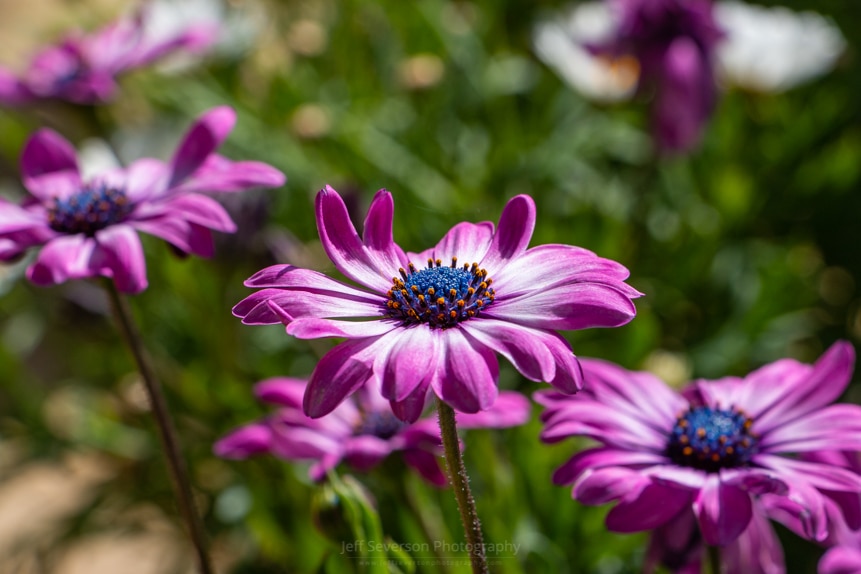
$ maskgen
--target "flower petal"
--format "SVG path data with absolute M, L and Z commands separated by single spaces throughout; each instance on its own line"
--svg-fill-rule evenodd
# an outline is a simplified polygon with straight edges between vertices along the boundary
M 861 570 L 861 549 L 842 546 L 829 549 L 820 560 L 818 567 L 818 574 L 858 574 Z
M 481 266 L 490 270 L 503 267 L 506 262 L 519 256 L 526 250 L 534 230 L 536 217 L 536 210 L 534 202 L 528 195 L 518 195 L 508 201 L 503 210 L 489 249 L 484 258 L 479 262 Z
M 146 263 L 140 239 L 132 227 L 120 224 L 108 227 L 96 233 L 96 239 L 101 249 L 105 255 L 104 264 L 108 269 L 118 290 L 127 293 L 136 294 L 145 290 L 148 284 L 146 274 Z
M 214 192 L 237 192 L 259 187 L 268 188 L 280 187 L 285 184 L 287 178 L 281 171 L 265 163 L 253 161 L 232 161 L 213 152 L 196 171 L 178 185 L 171 188 L 171 195 L 187 193 Z
M 487 428 L 506 428 L 524 424 L 529 420 L 531 412 L 531 405 L 528 399 L 519 393 L 508 391 L 502 391 L 498 396 L 492 407 L 486 410 L 475 413 L 458 413 L 457 418 L 458 428 L 464 429 Z
M 338 345 L 324 355 L 315 368 L 307 387 L 303 402 L 304 411 L 310 418 L 319 418 L 329 413 L 345 399 L 370 379 L 373 375 L 372 365 L 376 352 L 387 352 L 387 347 L 392 344 L 391 337 L 362 339 L 352 339 Z
M 693 506 L 704 540 L 707 544 L 722 546 L 733 542 L 747 528 L 752 516 L 752 504 L 749 493 L 743 491 L 736 486 L 723 483 L 718 475 L 713 474 L 708 477 L 705 484 L 693 501 Z
M 171 172 L 168 188 L 177 185 L 196 171 L 205 161 L 221 144 L 233 128 L 236 120 L 236 115 L 233 109 L 227 106 L 220 106 L 207 111 L 197 119 L 188 131 L 179 145 L 170 162 Z
M 207 258 L 212 256 L 214 252 L 214 246 L 211 231 L 207 228 L 188 221 L 180 217 L 176 217 L 172 214 L 162 216 L 144 220 L 129 220 L 128 224 L 138 230 L 163 239 L 181 251 L 187 253 L 191 253 L 201 257 Z
M 802 417 L 790 420 L 762 435 L 759 447 L 762 452 L 797 452 L 817 450 L 861 450 L 861 406 L 850 404 L 834 404 Z M 754 430 L 759 430 L 755 423 Z
M 363 242 L 365 246 L 384 269 L 397 270 L 407 264 L 406 256 L 401 248 L 394 242 L 392 229 L 394 208 L 392 196 L 388 191 L 382 189 L 377 192 L 369 208 L 364 225 Z
M 423 325 L 419 325 L 411 328 L 402 329 L 391 346 L 384 365 L 378 371 L 382 382 L 381 393 L 384 398 L 397 402 L 404 401 L 418 386 L 428 384 L 436 371 L 439 358 L 439 335 Z
M 494 225 L 490 222 L 482 222 L 478 223 L 462 222 L 451 228 L 427 256 L 436 259 L 441 259 L 444 264 L 448 264 L 452 257 L 457 257 L 460 265 L 480 262 L 485 256 L 490 246 L 493 237 Z M 424 263 L 423 259 L 414 263 L 418 264 Z
M 554 484 L 561 485 L 572 484 L 586 470 L 590 468 L 599 468 L 611 466 L 639 466 L 667 462 L 665 457 L 654 453 L 632 451 L 603 447 L 584 450 L 576 454 L 554 472 L 553 477 Z
M 329 337 L 361 338 L 380 337 L 399 328 L 397 324 L 391 321 L 378 320 L 374 321 L 342 321 L 330 319 L 320 319 L 313 317 L 293 317 L 286 329 L 288 334 L 301 339 L 311 339 Z M 289 313 L 288 309 L 283 310 Z M 270 304 L 274 301 L 270 300 Z
M 595 327 L 613 327 L 627 324 L 636 314 L 636 309 L 629 296 L 614 287 L 600 284 L 586 283 L 573 283 L 510 299 L 503 293 L 499 294 L 493 304 L 483 312 L 485 317 L 492 317 L 507 321 L 541 329 L 562 330 L 574 330 Z
M 71 279 L 100 276 L 102 268 L 96 242 L 92 238 L 88 238 L 82 235 L 73 235 L 60 237 L 49 242 L 40 251 L 35 262 L 27 269 L 27 278 L 37 285 L 46 286 L 59 284 Z
M 341 198 L 333 188 L 328 186 L 316 195 L 316 215 L 319 234 L 325 251 L 338 270 L 346 276 L 381 293 L 387 292 L 392 283 L 390 278 L 396 274 L 398 269 L 387 268 L 386 261 L 379 261 L 363 244 L 350 220 L 346 206 Z M 383 192 L 375 197 L 374 202 L 383 201 L 388 192 Z M 376 230 L 378 236 L 382 231 Z
M 302 404 L 303 397 L 307 384 L 306 380 L 287 377 L 274 377 L 257 382 L 254 387 L 254 395 L 260 400 L 271 404 L 298 410 Z
M 408 449 L 403 452 L 403 458 L 406 464 L 415 469 L 422 477 L 435 486 L 442 488 L 448 485 L 448 479 L 439 464 L 438 458 L 433 453 L 420 449 Z
M 213 447 L 213 451 L 218 457 L 233 459 L 243 459 L 253 455 L 265 453 L 270 450 L 272 434 L 268 425 L 264 423 L 253 423 L 234 430 L 217 441 Z
M 55 198 L 62 198 L 79 191 L 82 185 L 74 147 L 63 137 L 51 129 L 44 128 L 35 132 L 26 143 L 21 158 L 21 167 L 23 183 L 34 196 L 45 202 Z
M 579 502 L 589 505 L 598 505 L 622 498 L 634 491 L 640 491 L 652 482 L 638 471 L 623 467 L 613 466 L 612 467 L 594 468 L 587 469 L 582 473 L 574 484 L 572 494 Z
M 627 533 L 653 529 L 669 521 L 680 511 L 690 503 L 691 499 L 690 491 L 653 483 L 640 490 L 634 490 L 611 509 L 606 518 L 606 527 L 613 532 Z
M 534 381 L 552 381 L 556 375 L 556 364 L 547 344 L 558 345 L 560 341 L 547 332 L 497 320 L 480 317 L 472 321 L 465 322 L 462 326 L 471 336 L 507 359 L 527 378 Z
M 443 354 L 441 360 L 444 371 L 431 382 L 438 397 L 452 406 L 455 410 L 466 413 L 473 413 L 490 408 L 495 401 L 498 391 L 496 383 L 498 376 L 498 364 L 494 353 L 489 349 L 471 337 L 461 329 L 454 328 L 441 331 L 442 339 L 439 343 Z
M 184 194 L 167 199 L 160 207 L 166 212 L 170 212 L 173 217 L 180 218 L 213 230 L 233 234 L 236 230 L 236 226 L 223 206 L 212 198 L 198 194 Z
M 392 447 L 389 441 L 370 435 L 361 435 L 352 437 L 346 440 L 344 457 L 347 462 L 356 469 L 360 471 L 365 471 L 369 470 L 378 464 L 392 452 Z

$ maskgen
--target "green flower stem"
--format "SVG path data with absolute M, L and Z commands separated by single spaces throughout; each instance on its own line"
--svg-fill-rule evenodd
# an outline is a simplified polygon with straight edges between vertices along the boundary
M 469 486 L 469 478 L 463 463 L 457 431 L 454 409 L 442 401 L 438 401 L 439 422 L 448 474 L 454 491 L 470 551 L 470 556 L 473 572 L 484 574 L 489 573 L 484 547 L 480 521 L 477 513 L 474 499 Z
M 213 574 L 213 570 L 206 546 L 203 526 L 195 505 L 189 475 L 180 451 L 177 434 L 170 416 L 167 403 L 142 342 L 127 301 L 118 291 L 112 280 L 105 280 L 104 285 L 109 295 L 113 312 L 124 337 L 133 355 L 145 384 L 153 413 L 156 420 L 163 449 L 167 459 L 180 509 L 196 551 L 200 574 Z
M 708 559 L 703 565 L 704 571 L 706 567 L 711 574 L 721 574 L 721 562 L 720 547 L 710 545 L 706 545 L 706 551 Z

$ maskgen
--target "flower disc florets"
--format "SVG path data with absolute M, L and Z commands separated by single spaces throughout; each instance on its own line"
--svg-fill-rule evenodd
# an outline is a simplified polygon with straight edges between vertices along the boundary
M 123 221 L 133 209 L 124 190 L 100 184 L 86 186 L 80 191 L 64 199 L 55 199 L 53 205 L 48 208 L 47 213 L 49 225 L 53 230 L 63 233 L 72 234 L 82 233 L 92 237 L 96 232 L 109 226 Z
M 417 270 L 414 264 L 409 263 L 408 270 L 399 269 L 401 278 L 393 277 L 393 287 L 387 292 L 388 298 L 386 312 L 390 317 L 403 320 L 405 324 L 427 323 L 431 328 L 447 328 L 478 315 L 480 311 L 494 302 L 495 292 L 490 286 L 492 282 L 485 269 L 480 269 L 477 263 L 468 264 L 458 267 L 457 258 L 453 256 L 450 267 L 443 267 L 440 259 L 428 259 L 426 269 Z
M 719 409 L 703 406 L 691 408 L 679 416 L 670 435 L 666 455 L 677 465 L 696 468 L 708 472 L 718 472 L 721 468 L 745 467 L 757 450 L 758 438 L 750 429 L 754 421 L 736 409 Z

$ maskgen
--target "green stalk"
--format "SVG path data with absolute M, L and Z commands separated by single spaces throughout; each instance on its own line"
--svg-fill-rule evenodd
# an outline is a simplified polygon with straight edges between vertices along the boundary
M 160 438 L 172 477 L 179 508 L 196 551 L 200 574 L 213 574 L 213 570 L 206 546 L 203 525 L 195 505 L 189 475 L 180 451 L 178 439 L 160 383 L 157 379 L 137 328 L 127 301 L 117 289 L 112 280 L 105 280 L 104 285 L 111 302 L 111 306 L 118 324 L 127 344 L 133 355 L 145 384 L 153 414 L 156 420 Z
M 438 406 L 439 422 L 444 450 L 447 469 L 454 492 L 470 552 L 470 557 L 472 568 L 474 574 L 488 574 L 489 570 L 485 553 L 480 521 L 477 512 L 474 499 L 469 486 L 469 479 L 462 459 L 456 425 L 455 412 L 450 406 L 440 400 Z

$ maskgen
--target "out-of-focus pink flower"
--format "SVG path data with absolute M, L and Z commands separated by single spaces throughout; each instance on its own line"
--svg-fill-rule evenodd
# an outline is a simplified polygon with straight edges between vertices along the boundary
M 147 287 L 145 261 L 138 230 L 161 237 L 183 252 L 209 257 L 213 251 L 211 230 L 233 233 L 235 225 L 221 204 L 200 192 L 234 192 L 256 187 L 278 187 L 286 181 L 283 174 L 269 165 L 251 161 L 234 162 L 214 153 L 235 124 L 235 113 L 230 107 L 217 107 L 203 114 L 187 133 L 169 162 L 146 158 L 135 161 L 127 167 L 108 171 L 84 181 L 80 173 L 74 148 L 62 136 L 48 129 L 39 130 L 27 142 L 20 161 L 24 184 L 32 196 L 19 205 L 0 199 L 0 260 L 14 260 L 30 247 L 43 246 L 27 273 L 28 279 L 39 285 L 55 285 L 71 279 L 103 276 L 111 278 L 121 292 L 138 293 Z
M 316 272 L 282 264 L 263 269 L 244 283 L 260 290 L 236 305 L 233 312 L 247 324 L 285 323 L 288 334 L 302 338 L 340 337 L 348 339 L 328 352 L 316 366 L 304 398 L 305 412 L 314 418 L 326 415 L 355 390 L 375 379 L 398 417 L 409 422 L 418 419 L 429 391 L 463 414 L 491 408 L 497 395 L 498 355 L 503 355 L 529 380 L 544 381 L 569 394 L 580 389 L 581 369 L 567 342 L 556 330 L 622 326 L 637 313 L 632 299 L 642 295 L 625 282 L 629 272 L 622 265 L 575 246 L 550 244 L 527 248 L 536 222 L 534 201 L 524 194 L 510 199 L 503 211 L 497 228 L 490 222 L 456 224 L 436 246 L 419 253 L 405 253 L 392 239 L 394 200 L 387 190 L 379 190 L 369 208 L 362 238 L 357 234 L 341 197 L 329 186 L 317 194 L 317 224 L 323 246 L 339 271 L 364 287 L 359 289 Z
M 14 106 L 45 99 L 59 99 L 81 104 L 101 104 L 113 98 L 118 87 L 116 81 L 118 75 L 128 70 L 144 66 L 175 51 L 200 52 L 214 43 L 217 38 L 218 29 L 215 25 L 206 23 L 190 24 L 165 36 L 152 17 L 152 7 L 145 3 L 132 17 L 121 19 L 89 35 L 79 34 L 70 35 L 55 45 L 44 48 L 34 56 L 26 70 L 19 76 L 4 68 L 0 68 L 0 104 Z
M 324 417 L 313 419 L 303 413 L 302 404 L 307 382 L 299 379 L 274 378 L 257 383 L 254 394 L 261 400 L 279 408 L 275 412 L 259 421 L 236 429 L 215 444 L 214 451 L 220 457 L 242 459 L 254 455 L 267 453 L 286 460 L 313 462 L 309 474 L 313 480 L 322 480 L 328 471 L 344 461 L 356 470 L 363 471 L 371 469 L 394 452 L 401 452 L 404 461 L 432 484 L 444 487 L 448 482 L 436 459 L 443 453 L 437 417 L 430 415 L 411 423 L 404 423 L 395 417 L 388 403 L 375 388 L 364 387 Z M 502 392 L 492 409 L 474 414 L 457 414 L 458 428 L 502 428 L 520 425 L 528 420 L 530 409 L 529 401 L 517 392 Z
M 602 444 L 575 455 L 553 475 L 556 484 L 573 484 L 573 497 L 587 505 L 618 501 L 607 517 L 608 529 L 619 532 L 653 530 L 653 536 L 668 535 L 652 543 L 652 556 L 682 565 L 696 559 L 700 543 L 724 547 L 724 561 L 745 559 L 739 548 L 759 549 L 750 571 L 768 572 L 780 565 L 779 548 L 764 518 L 778 520 L 805 538 L 825 542 L 836 511 L 851 529 L 861 527 L 861 476 L 843 467 L 791 456 L 831 448 L 861 452 L 861 406 L 849 404 L 831 404 L 849 384 L 855 357 L 851 344 L 838 341 L 813 366 L 786 359 L 764 366 L 743 378 L 729 377 L 714 381 L 697 381 L 681 396 L 649 373 L 628 371 L 605 361 L 582 359 L 585 389 L 573 397 L 554 392 L 537 392 L 536 399 L 545 406 L 543 441 L 555 442 L 570 436 L 586 436 Z M 678 529 L 689 532 L 695 520 L 699 531 L 685 542 L 678 535 Z

